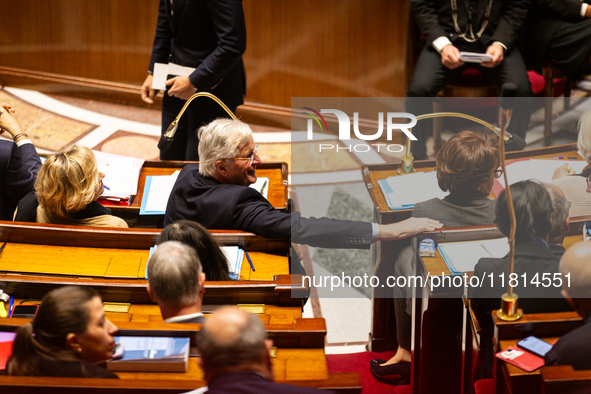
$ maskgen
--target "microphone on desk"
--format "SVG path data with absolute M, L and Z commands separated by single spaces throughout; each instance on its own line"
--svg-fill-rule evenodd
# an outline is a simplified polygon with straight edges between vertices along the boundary
M 183 107 L 177 116 L 174 120 L 168 127 L 164 134 L 161 137 L 158 143 L 158 147 L 161 151 L 165 151 L 169 149 L 172 143 L 175 134 L 177 130 L 179 121 L 181 117 L 192 100 L 198 97 L 208 97 L 213 100 L 220 105 L 231 118 L 235 120 L 237 119 L 235 115 L 229 109 L 219 98 L 212 94 L 207 92 L 198 92 L 193 95 L 188 99 Z
M 499 119 L 498 123 L 501 129 L 505 129 L 504 143 L 506 151 L 516 151 L 525 149 L 526 144 L 525 140 L 518 136 L 507 132 L 506 129 L 509 125 L 514 107 L 516 103 L 517 85 L 513 83 L 506 83 L 502 85 L 500 97 L 498 99 L 498 103 L 500 107 L 499 112 Z M 500 135 L 500 130 L 497 130 L 497 134 Z

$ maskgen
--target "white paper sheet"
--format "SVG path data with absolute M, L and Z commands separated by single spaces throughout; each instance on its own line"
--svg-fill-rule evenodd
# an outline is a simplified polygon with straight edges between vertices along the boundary
M 508 181 L 510 185 L 511 185 L 517 182 L 532 179 L 536 179 L 545 183 L 550 183 L 552 180 L 552 175 L 556 169 L 567 162 L 576 173 L 581 173 L 584 168 L 587 164 L 585 161 L 563 160 L 539 160 L 533 159 L 531 160 L 527 160 L 515 162 L 506 166 Z M 504 180 L 504 176 L 497 179 L 501 185 L 505 188 Z
M 179 171 L 174 171 L 176 172 L 169 176 L 153 176 L 151 182 L 148 198 L 147 199 L 145 211 L 148 212 L 159 212 L 166 211 L 168 200 L 178 176 Z
M 438 245 L 452 263 L 456 271 L 465 272 L 473 271 L 480 258 L 503 258 L 509 251 L 509 245 L 507 237 L 495 239 L 476 241 L 464 242 L 442 243 Z
M 437 182 L 436 171 L 430 172 L 421 172 L 405 175 L 401 175 L 387 178 L 387 181 L 399 203 L 404 206 L 413 205 L 417 203 L 426 201 L 435 198 L 444 198 L 448 193 L 441 191 Z
M 253 184 L 250 185 L 251 188 L 253 188 L 261 193 L 267 199 L 269 178 L 265 177 L 257 177 L 257 181 Z

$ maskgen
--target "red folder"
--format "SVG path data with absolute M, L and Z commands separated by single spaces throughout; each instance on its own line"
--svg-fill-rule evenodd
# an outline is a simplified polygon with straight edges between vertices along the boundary
M 545 365 L 544 359 L 525 350 L 516 346 L 512 346 L 503 351 L 496 354 L 496 357 L 520 368 L 527 372 L 531 372 Z

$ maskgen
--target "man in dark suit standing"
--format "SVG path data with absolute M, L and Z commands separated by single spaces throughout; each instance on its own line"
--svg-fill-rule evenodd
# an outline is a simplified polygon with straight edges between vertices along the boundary
M 202 271 L 202 266 L 194 249 L 177 241 L 168 241 L 158 245 L 156 250 L 149 259 L 148 266 L 148 283 L 147 290 L 152 300 L 159 305 L 164 322 L 169 323 L 203 323 L 204 317 L 201 312 L 204 290 L 205 275 Z
M 219 309 L 208 318 L 198 334 L 197 345 L 201 357 L 198 360 L 208 385 L 208 393 L 215 394 L 253 394 L 257 393 L 298 394 L 334 393 L 330 391 L 274 383 L 270 353 L 273 342 L 267 338 L 267 333 L 261 319 L 257 316 L 233 307 L 224 307 Z
M 151 104 L 157 92 L 152 88 L 154 63 L 171 63 L 196 69 L 190 76 L 173 76 L 165 82 L 168 88 L 162 102 L 162 133 L 176 117 L 190 96 L 197 92 L 209 92 L 217 96 L 234 112 L 238 105 L 242 104 L 246 89 L 246 82 L 242 55 L 246 48 L 246 30 L 241 0 L 160 0 L 159 14 L 148 75 L 142 87 L 142 100 Z M 199 160 L 197 147 L 199 142 L 196 132 L 201 126 L 219 117 L 227 117 L 226 113 L 217 103 L 207 98 L 200 98 L 191 104 L 182 118 L 171 146 L 168 150 L 159 152 L 162 160 Z
M 13 142 L 0 140 L 0 220 L 12 220 L 18 201 L 33 190 L 37 172 L 41 166 L 41 162 L 37 151 L 18 121 L 11 112 L 14 112 L 8 104 L 2 103 L 0 106 L 0 134 L 5 130 L 12 136 Z
M 591 370 L 591 267 L 589 263 L 591 256 L 591 245 L 587 242 L 579 242 L 567 250 L 561 259 L 559 267 L 562 279 L 562 294 L 573 308 L 584 320 L 583 326 L 576 329 L 560 338 L 545 356 L 546 365 L 571 365 L 576 370 Z
M 544 59 L 550 60 L 567 78 L 574 79 L 581 67 L 589 57 L 591 53 L 591 8 L 587 2 L 579 0 L 533 0 L 530 13 L 526 24 L 523 52 L 524 58 L 529 69 L 540 69 Z
M 443 226 L 437 221 L 424 218 L 411 218 L 398 223 L 383 225 L 373 223 L 323 218 L 302 218 L 299 212 L 285 213 L 276 209 L 257 191 L 247 186 L 256 182 L 256 166 L 261 163 L 250 127 L 240 120 L 218 119 L 199 130 L 200 143 L 199 152 L 201 159 L 200 164 L 189 164 L 183 168 L 176 181 L 168 201 L 164 222 L 165 226 L 180 219 L 184 219 L 196 221 L 208 229 L 232 229 L 246 231 L 272 238 L 281 239 L 317 247 L 369 249 L 372 242 L 379 240 L 391 240 L 405 238 L 424 231 L 432 231 Z M 290 268 L 299 270 L 291 273 L 304 273 L 300 265 L 295 263 Z
M 407 91 L 407 112 L 418 115 L 432 112 L 432 99 L 437 93 L 460 74 L 466 67 L 475 67 L 500 88 L 504 83 L 511 82 L 518 86 L 517 97 L 531 97 L 532 93 L 525 65 L 517 47 L 518 35 L 527 15 L 529 0 L 411 0 L 413 13 L 424 38 L 424 47 L 419 57 L 414 73 L 413 79 Z M 513 115 L 509 128 L 509 132 L 525 137 L 531 112 L 531 103 L 527 100 L 523 100 Z M 429 134 L 431 123 L 422 120 L 412 130 L 419 140 L 412 145 L 412 152 L 416 159 L 426 159 L 425 141 Z M 489 62 L 467 64 L 460 60 L 460 51 L 483 53 L 493 56 Z

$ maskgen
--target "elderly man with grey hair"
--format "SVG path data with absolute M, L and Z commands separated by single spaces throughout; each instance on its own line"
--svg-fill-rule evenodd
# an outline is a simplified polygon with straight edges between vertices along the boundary
M 432 231 L 443 226 L 437 221 L 425 218 L 411 218 L 398 223 L 383 225 L 372 223 L 322 218 L 302 218 L 299 212 L 285 213 L 275 209 L 260 193 L 248 186 L 256 181 L 256 167 L 261 161 L 250 127 L 239 120 L 218 119 L 198 130 L 200 142 L 199 148 L 200 164 L 190 164 L 184 167 L 179 175 L 169 198 L 164 223 L 166 225 L 180 219 L 194 220 L 209 229 L 233 229 L 246 231 L 265 236 L 318 247 L 339 248 L 369 248 L 372 242 L 379 240 L 391 240 L 409 237 L 424 231 Z M 298 264 L 291 264 L 292 273 L 304 273 L 303 268 Z
M 198 335 L 197 345 L 200 355 L 198 362 L 203 370 L 205 379 L 208 384 L 208 393 L 217 394 L 244 394 L 265 393 L 294 394 L 319 393 L 319 390 L 282 384 L 274 383 L 270 355 L 270 350 L 273 345 L 271 340 L 267 338 L 265 327 L 258 316 L 245 312 L 234 307 L 224 307 L 219 309 L 209 317 L 201 329 Z
M 579 242 L 568 249 L 561 259 L 559 266 L 562 282 L 562 294 L 572 307 L 584 320 L 583 325 L 560 338 L 545 356 L 546 365 L 571 365 L 576 370 L 591 370 L 591 263 L 591 242 Z
M 194 249 L 177 241 L 168 241 L 159 245 L 148 261 L 148 283 L 147 290 L 152 300 L 159 305 L 165 323 L 203 323 L 204 317 L 201 311 L 204 289 L 205 275 L 202 271 L 202 266 Z

